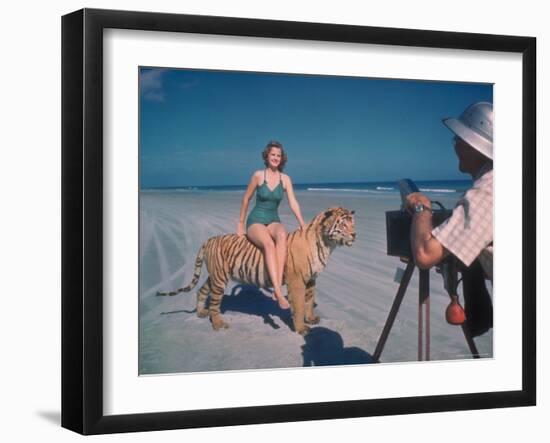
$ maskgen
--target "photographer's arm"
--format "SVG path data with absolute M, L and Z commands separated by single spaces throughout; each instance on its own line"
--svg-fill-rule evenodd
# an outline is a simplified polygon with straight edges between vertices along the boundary
M 414 260 L 417 266 L 422 269 L 428 269 L 438 263 L 450 253 L 442 245 L 432 234 L 432 213 L 430 200 L 424 195 L 420 193 L 412 193 L 407 198 L 407 208 L 411 213 L 413 218 L 411 232 L 411 246 Z M 426 209 L 421 212 L 416 213 L 414 209 L 418 204 L 422 204 Z

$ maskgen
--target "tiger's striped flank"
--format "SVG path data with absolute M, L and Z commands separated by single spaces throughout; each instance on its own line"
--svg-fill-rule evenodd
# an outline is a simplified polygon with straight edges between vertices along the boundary
M 288 255 L 282 282 L 287 285 L 295 330 L 302 334 L 307 333 L 308 327 L 304 323 L 315 323 L 320 320 L 313 313 L 315 290 L 315 280 L 325 267 L 334 248 L 341 245 L 351 246 L 355 239 L 355 231 L 354 212 L 338 206 L 321 212 L 302 230 L 298 230 L 288 235 Z M 199 290 L 197 297 L 197 316 L 202 317 L 209 316 L 214 329 L 226 328 L 227 324 L 222 319 L 220 308 L 227 282 L 231 279 L 237 282 L 254 285 L 260 288 L 270 288 L 271 284 L 262 251 L 250 242 L 245 235 L 240 237 L 235 234 L 228 234 L 209 238 L 203 243 L 196 257 L 193 277 L 189 285 L 170 292 L 157 292 L 159 296 L 171 296 L 184 292 L 188 292 L 196 286 L 200 278 L 202 265 L 206 264 L 208 277 Z M 209 307 L 205 306 L 210 295 Z

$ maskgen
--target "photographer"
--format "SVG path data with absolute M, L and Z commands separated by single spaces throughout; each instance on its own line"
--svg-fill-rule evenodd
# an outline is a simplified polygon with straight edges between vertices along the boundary
M 434 229 L 432 225 L 432 210 L 430 200 L 423 194 L 419 192 L 411 194 L 407 197 L 407 209 L 413 216 L 411 232 L 411 245 L 416 265 L 423 269 L 428 269 L 437 264 L 449 254 L 455 255 L 467 268 L 478 258 L 486 279 L 493 280 L 493 124 L 493 105 L 484 101 L 470 105 L 457 119 L 451 118 L 444 119 L 443 123 L 455 134 L 454 148 L 459 161 L 460 171 L 471 175 L 474 181 L 473 185 L 461 198 L 454 209 L 451 217 L 442 224 Z

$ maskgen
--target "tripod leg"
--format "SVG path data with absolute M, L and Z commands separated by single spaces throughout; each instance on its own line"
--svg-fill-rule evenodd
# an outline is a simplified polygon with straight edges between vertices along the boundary
M 400 306 L 405 294 L 415 267 L 415 263 L 411 260 L 407 265 L 405 272 L 403 276 L 389 314 L 373 355 L 374 362 L 378 362 L 396 317 Z
M 479 358 L 480 358 L 480 356 L 472 336 L 469 330 L 467 320 L 466 321 L 462 326 L 462 329 L 468 345 L 471 353 L 474 359 Z
M 470 351 L 474 359 L 476 358 L 480 358 L 480 356 L 475 343 L 471 334 L 468 323 L 468 319 L 466 319 L 466 320 L 461 326 L 464 335 Z M 452 300 L 452 295 L 451 298 Z
M 429 361 L 430 359 L 430 298 L 429 295 L 425 303 L 426 315 L 426 360 Z
M 418 361 L 423 361 L 423 356 L 424 348 L 425 346 L 425 360 L 430 361 L 430 309 L 429 286 L 429 270 L 419 270 L 419 283 L 418 328 Z M 423 308 L 425 308 L 425 323 L 423 317 Z M 425 344 L 423 344 L 423 337 L 425 333 Z M 425 332 L 423 329 L 425 324 Z

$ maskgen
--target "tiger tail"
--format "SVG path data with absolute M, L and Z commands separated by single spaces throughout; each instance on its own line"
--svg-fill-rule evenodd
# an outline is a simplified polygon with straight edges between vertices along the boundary
M 206 242 L 200 248 L 196 257 L 195 264 L 194 273 L 192 281 L 186 286 L 182 288 L 179 288 L 173 291 L 165 292 L 158 291 L 156 295 L 159 296 L 173 296 L 178 294 L 182 292 L 189 292 L 195 287 L 199 280 L 201 273 L 204 257 Z

